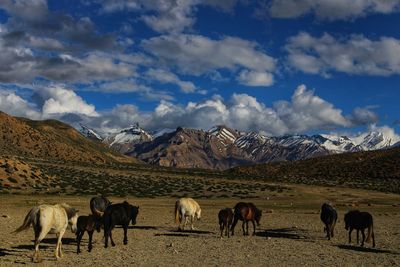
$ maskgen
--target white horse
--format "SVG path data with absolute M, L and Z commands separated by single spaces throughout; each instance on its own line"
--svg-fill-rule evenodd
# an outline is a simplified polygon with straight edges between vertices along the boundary
M 191 230 L 194 230 L 193 224 L 195 217 L 199 220 L 201 217 L 201 209 L 199 205 L 196 201 L 191 198 L 181 198 L 176 201 L 175 206 L 175 220 L 179 225 L 178 230 L 183 230 L 185 230 L 184 229 L 190 217 L 191 226 Z M 183 218 L 184 220 L 184 224 L 182 229 L 180 228 Z
M 69 224 L 73 233 L 76 233 L 77 227 L 78 211 L 66 204 L 47 205 L 43 204 L 32 208 L 26 216 L 22 225 L 13 232 L 17 233 L 27 229 L 32 224 L 34 229 L 35 239 L 34 243 L 35 249 L 32 259 L 33 262 L 41 262 L 42 260 L 39 253 L 39 244 L 45 237 L 48 233 L 52 233 L 56 234 L 58 239 L 55 251 L 55 256 L 57 260 L 63 256 L 61 249 L 62 244 L 61 240 Z

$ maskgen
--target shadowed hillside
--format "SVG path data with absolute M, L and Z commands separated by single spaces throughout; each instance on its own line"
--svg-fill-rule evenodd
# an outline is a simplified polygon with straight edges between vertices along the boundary
M 34 121 L 23 118 L 15 118 L 0 111 L 0 155 L 16 156 L 20 157 L 49 159 L 53 160 L 64 161 L 99 163 L 126 162 L 133 163 L 138 162 L 136 159 L 124 156 L 118 153 L 112 151 L 102 144 L 91 141 L 84 137 L 72 127 L 56 120 Z
M 239 176 L 243 178 L 272 180 L 284 182 L 310 184 L 327 185 L 340 185 L 359 188 L 363 188 L 400 193 L 400 148 L 392 148 L 394 149 L 365 152 L 361 152 L 328 156 L 292 162 L 279 162 L 249 166 L 236 167 L 225 172 L 228 174 Z

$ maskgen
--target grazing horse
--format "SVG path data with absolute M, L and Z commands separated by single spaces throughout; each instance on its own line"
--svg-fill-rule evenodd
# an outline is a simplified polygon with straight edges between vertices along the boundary
M 223 234 L 224 228 L 226 229 L 225 234 L 229 239 L 229 229 L 232 223 L 233 219 L 233 213 L 231 208 L 226 208 L 219 211 L 218 216 L 221 234 L 220 237 L 223 238 Z
M 234 234 L 234 229 L 238 221 L 239 220 L 243 221 L 242 227 L 243 233 L 243 235 L 249 235 L 248 228 L 248 222 L 251 221 L 253 225 L 253 235 L 255 235 L 255 228 L 256 230 L 255 221 L 259 227 L 260 223 L 260 220 L 262 215 L 262 211 L 256 208 L 256 206 L 252 203 L 248 203 L 240 202 L 235 205 L 234 210 L 234 219 L 233 223 L 231 227 L 232 237 Z M 244 225 L 246 224 L 246 229 L 247 231 L 245 233 L 245 229 Z
M 112 247 L 115 246 L 112 236 L 112 232 L 113 228 L 117 225 L 121 225 L 124 231 L 124 237 L 123 242 L 126 246 L 128 242 L 127 235 L 127 231 L 130 220 L 133 226 L 136 224 L 136 219 L 139 212 L 139 206 L 134 206 L 130 204 L 126 201 L 122 202 L 124 203 L 112 204 L 106 208 L 104 213 L 103 220 L 104 224 L 104 228 L 105 248 L 109 247 L 108 246 L 108 237 L 110 237 Z
M 337 219 L 337 212 L 332 205 L 328 204 L 329 203 L 324 203 L 321 208 L 321 212 L 320 217 L 321 221 L 325 224 L 324 231 L 325 232 L 327 233 L 328 240 L 330 240 L 334 235 L 334 229 Z
M 102 224 L 102 219 L 104 212 L 106 209 L 111 203 L 106 197 L 102 196 L 100 197 L 93 197 L 90 201 L 90 208 L 92 212 L 96 219 L 96 230 L 99 232 Z
M 81 252 L 80 248 L 80 244 L 83 236 L 86 230 L 88 232 L 89 238 L 88 251 L 91 252 L 92 248 L 92 239 L 93 233 L 97 225 L 97 220 L 95 216 L 93 215 L 89 215 L 87 216 L 79 216 L 77 222 L 76 241 L 77 239 L 77 255 Z M 100 228 L 96 231 L 100 232 Z
M 175 222 L 179 225 L 178 229 L 179 231 L 184 230 L 184 229 L 190 217 L 191 226 L 191 230 L 194 230 L 193 222 L 196 217 L 199 221 L 201 217 L 201 209 L 199 205 L 196 201 L 191 198 L 181 198 L 176 201 L 175 206 Z M 181 229 L 181 225 L 183 218 L 184 220 L 184 224 L 182 228 Z
M 28 228 L 32 224 L 34 229 L 35 239 L 34 243 L 35 251 L 31 261 L 36 262 L 41 262 L 42 260 L 39 251 L 39 244 L 44 237 L 49 233 L 55 233 L 58 239 L 55 251 L 55 256 L 57 260 L 63 256 L 61 250 L 62 242 L 61 240 L 69 224 L 73 233 L 76 231 L 78 214 L 77 213 L 78 211 L 66 204 L 48 205 L 43 204 L 32 208 L 26 216 L 22 225 L 17 229 L 14 232 L 18 233 Z
M 349 232 L 349 243 L 351 243 L 351 234 L 353 229 L 357 229 L 357 245 L 359 241 L 359 237 L 358 233 L 361 229 L 362 237 L 362 241 L 361 246 L 364 246 L 364 241 L 369 242 L 372 237 L 373 245 L 374 248 L 375 246 L 375 241 L 373 227 L 373 219 L 371 214 L 367 212 L 361 212 L 358 210 L 352 210 L 354 211 L 349 211 L 344 217 L 345 225 L 345 229 L 350 231 Z M 365 234 L 364 232 L 365 228 L 368 228 L 367 238 L 365 241 Z

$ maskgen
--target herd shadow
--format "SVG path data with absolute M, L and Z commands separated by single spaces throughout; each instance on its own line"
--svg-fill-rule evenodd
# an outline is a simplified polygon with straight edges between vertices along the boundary
M 278 229 L 267 229 L 264 231 L 256 233 L 256 237 L 257 236 L 268 238 L 268 237 L 273 238 L 283 238 L 297 240 L 301 240 L 310 239 L 310 237 L 306 235 L 305 231 L 297 228 L 280 228 Z
M 4 248 L 0 248 L 0 257 L 8 256 L 9 255 L 14 255 L 12 254 L 13 250 L 11 250 Z
M 350 250 L 361 252 L 376 253 L 382 253 L 387 254 L 400 255 L 400 253 L 394 251 L 381 249 L 374 248 L 370 248 L 358 246 L 350 245 L 334 245 L 337 247 L 341 249 Z
M 210 231 L 196 230 L 167 230 L 167 232 L 165 233 L 157 233 L 153 235 L 156 236 L 164 236 L 183 237 L 190 237 L 188 236 L 197 237 L 203 235 L 215 234 L 215 233 Z

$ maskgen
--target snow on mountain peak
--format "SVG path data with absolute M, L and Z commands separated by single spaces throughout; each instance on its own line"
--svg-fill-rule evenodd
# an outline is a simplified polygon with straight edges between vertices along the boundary
M 85 125 L 81 124 L 80 123 L 81 130 L 80 128 L 80 133 L 86 137 L 89 138 L 101 141 L 104 139 L 97 133 L 92 129 Z
M 229 128 L 224 125 L 218 125 L 213 127 L 207 132 L 210 132 L 208 133 L 217 137 L 222 141 L 225 143 L 225 142 L 234 143 L 238 137 L 238 133 L 235 131 Z

